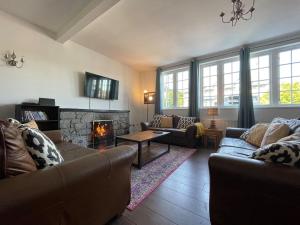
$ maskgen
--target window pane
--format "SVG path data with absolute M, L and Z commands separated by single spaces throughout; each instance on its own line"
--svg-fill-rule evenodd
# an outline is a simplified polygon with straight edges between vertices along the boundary
M 280 78 L 289 77 L 291 77 L 291 66 L 289 65 L 282 65 L 284 66 L 280 66 Z
M 297 50 L 293 50 L 292 53 L 292 61 L 293 63 L 298 62 L 300 62 L 300 49 L 295 49 Z
M 203 68 L 203 79 L 202 77 L 203 82 L 202 86 L 203 94 L 203 106 L 206 107 L 218 105 L 217 104 L 217 65 L 212 65 L 214 66 L 207 66 Z M 206 70 L 206 74 L 204 76 L 204 74 Z
M 268 55 L 262 55 L 262 56 L 251 58 L 253 59 L 253 63 L 251 65 L 251 75 L 252 91 L 253 103 L 256 105 L 265 105 L 270 104 L 270 56 Z
M 270 56 L 267 55 L 259 57 L 259 66 L 260 68 L 269 67 L 269 57 Z
M 287 91 L 289 92 L 280 92 L 280 103 L 283 104 L 291 104 L 291 92 Z
M 211 70 L 211 75 L 217 75 L 217 66 L 211 66 L 210 72 Z
M 293 77 L 292 80 L 292 89 L 295 91 L 300 91 L 300 77 Z
M 279 56 L 280 58 L 280 64 L 286 64 L 291 63 L 291 51 L 284 51 L 286 52 L 281 52 Z
M 255 58 L 251 58 L 250 63 L 251 70 L 252 69 L 257 69 L 258 67 L 258 57 L 253 57 Z
M 234 62 L 233 63 L 232 68 L 233 68 L 232 72 L 239 72 L 240 70 L 240 62 L 238 61 Z
M 293 76 L 300 76 L 300 63 L 296 63 L 292 65 L 292 72 Z
M 239 104 L 239 70 L 240 64 L 239 66 L 239 61 L 231 61 L 233 62 L 226 63 L 222 66 L 224 66 L 224 72 L 229 72 L 223 74 L 224 84 L 224 105 L 227 106 L 231 106 Z
M 231 65 L 231 63 L 227 63 L 225 64 L 224 65 L 224 73 L 226 74 L 227 73 L 231 73 L 232 72 L 231 68 L 232 70 Z
M 280 91 L 287 91 L 291 90 L 291 79 L 287 78 L 283 78 L 285 79 L 280 79 Z
M 270 94 L 268 93 L 260 93 L 259 98 L 259 104 L 263 105 L 267 105 L 270 104 Z
M 300 91 L 293 91 L 292 95 L 293 99 L 291 100 L 293 100 L 293 104 L 300 104 Z
M 258 70 L 254 69 L 256 70 L 252 70 L 251 73 L 251 81 L 253 82 L 258 81 Z
M 259 79 L 262 80 L 268 80 L 269 78 L 269 73 L 270 75 L 269 70 L 269 68 L 263 68 L 265 69 L 260 69 L 259 72 Z

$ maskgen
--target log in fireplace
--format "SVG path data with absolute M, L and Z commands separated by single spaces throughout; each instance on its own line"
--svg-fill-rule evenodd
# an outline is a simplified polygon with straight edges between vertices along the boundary
M 109 146 L 113 144 L 114 142 L 114 137 L 113 120 L 95 120 L 93 121 L 92 122 L 92 133 L 91 131 L 92 137 L 92 148 L 103 149 L 107 146 Z

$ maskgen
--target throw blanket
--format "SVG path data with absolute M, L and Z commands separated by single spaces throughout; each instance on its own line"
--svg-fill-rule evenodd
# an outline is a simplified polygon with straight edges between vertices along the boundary
M 197 132 L 196 137 L 198 138 L 202 136 L 205 132 L 205 128 L 203 124 L 201 122 L 196 122 L 198 123 L 195 123 L 196 128 L 197 126 Z

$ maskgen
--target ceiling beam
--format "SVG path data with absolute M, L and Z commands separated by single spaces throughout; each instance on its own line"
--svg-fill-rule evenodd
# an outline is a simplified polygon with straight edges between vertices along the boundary
M 119 2 L 121 0 L 93 0 L 84 8 L 70 21 L 56 34 L 56 40 L 62 43 L 64 43 L 69 40 L 77 33 L 80 31 L 97 18 L 103 14 Z

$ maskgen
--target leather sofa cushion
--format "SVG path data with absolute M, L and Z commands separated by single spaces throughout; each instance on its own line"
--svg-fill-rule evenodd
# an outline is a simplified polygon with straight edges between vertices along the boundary
M 97 152 L 97 150 L 93 149 L 84 148 L 72 143 L 65 142 L 61 142 L 56 145 L 57 148 L 60 152 L 65 161 L 71 161 L 77 158 L 79 158 Z
M 26 147 L 24 142 L 20 131 L 17 127 L 12 124 L 8 122 L 0 122 L 0 160 L 1 165 L 0 178 L 10 177 L 15 176 L 20 174 L 32 172 L 38 170 Z
M 169 128 L 155 128 L 151 127 L 148 129 L 153 130 L 157 130 L 167 132 L 171 132 L 171 135 L 174 136 L 181 137 L 185 137 L 186 133 L 187 130 L 185 129 Z
M 253 155 L 254 150 L 247 149 L 235 147 L 231 147 L 223 146 L 225 147 L 221 147 L 218 151 L 218 153 L 231 155 L 239 157 L 248 158 Z
M 257 147 L 248 143 L 245 141 L 241 139 L 235 138 L 230 138 L 224 137 L 226 138 L 223 138 L 220 144 L 220 147 L 232 147 L 245 149 L 254 151 L 255 149 L 256 151 Z

